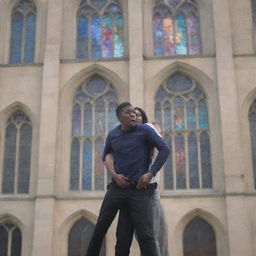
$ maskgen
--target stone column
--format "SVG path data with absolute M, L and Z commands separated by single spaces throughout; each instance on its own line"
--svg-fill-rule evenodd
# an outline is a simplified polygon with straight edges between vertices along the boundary
M 34 237 L 32 255 L 35 256 L 52 256 L 52 251 L 54 219 L 54 175 L 56 163 L 56 143 L 58 123 L 59 88 L 60 66 L 61 29 L 62 21 L 62 0 L 48 0 L 48 4 L 47 9 L 48 13 L 47 20 L 45 53 L 44 56 L 44 64 L 42 78 L 41 107 L 39 138 L 39 154 L 38 172 L 37 189 L 35 207 Z
M 128 0 L 128 12 L 129 16 L 128 18 L 129 40 L 129 85 L 130 101 L 134 106 L 138 106 L 144 108 L 144 83 L 143 60 L 143 38 L 142 5 L 142 0 Z
M 230 254 L 228 255 L 237 256 L 246 255 L 251 256 L 252 254 L 248 207 L 246 207 L 246 200 L 243 195 L 244 191 L 243 166 L 242 160 L 241 141 L 239 126 L 239 114 L 237 88 L 236 86 L 232 42 L 232 30 L 230 12 L 230 5 L 229 1 L 215 0 L 213 2 L 214 22 L 216 46 L 216 70 L 219 93 L 220 111 L 221 126 L 222 134 L 223 162 L 225 178 L 226 193 L 227 229 L 228 229 L 229 245 Z M 241 237 L 243 238 L 243 242 L 241 244 Z

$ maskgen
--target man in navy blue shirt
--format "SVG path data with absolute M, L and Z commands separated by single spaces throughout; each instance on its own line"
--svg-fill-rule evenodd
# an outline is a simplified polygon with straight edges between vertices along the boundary
M 108 153 L 112 153 L 115 160 L 115 173 L 112 177 L 112 181 L 108 186 L 108 190 L 103 201 L 98 218 L 87 252 L 86 256 L 97 256 L 99 255 L 103 239 L 117 212 L 120 208 L 125 207 L 129 212 L 138 237 L 138 240 L 142 256 L 157 256 L 153 230 L 153 217 L 152 213 L 154 200 L 154 191 L 157 184 L 150 184 L 150 180 L 161 168 L 168 157 L 169 151 L 167 144 L 163 140 L 153 129 L 146 125 L 140 124 L 136 124 L 136 118 L 135 111 L 130 103 L 124 102 L 117 107 L 116 112 L 120 125 L 109 132 L 104 150 L 103 161 Z M 155 146 L 158 150 L 158 155 L 154 162 L 150 167 L 152 150 Z

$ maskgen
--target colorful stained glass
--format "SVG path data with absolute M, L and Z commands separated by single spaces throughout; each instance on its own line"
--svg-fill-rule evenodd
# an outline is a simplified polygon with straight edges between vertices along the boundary
M 183 250 L 184 256 L 198 255 L 211 256 L 217 256 L 216 242 L 216 238 L 215 233 L 212 227 L 203 219 L 199 217 L 195 217 L 186 227 L 184 231 L 183 238 Z
M 76 104 L 73 108 L 72 121 L 72 135 L 75 136 L 80 136 L 81 134 L 81 109 L 80 105 Z
M 19 152 L 19 156 L 18 177 L 18 193 L 29 193 L 30 173 L 31 152 L 32 134 L 32 128 L 29 124 L 24 124 L 20 129 L 20 135 Z
M 3 194 L 14 193 L 15 177 L 15 169 L 16 157 L 17 129 L 15 125 L 11 124 L 6 128 L 5 143 L 4 165 L 3 172 L 2 190 Z
M 92 144 L 90 140 L 88 139 L 84 141 L 83 146 L 83 167 L 82 184 L 83 190 L 91 190 L 92 188 Z
M 164 170 L 164 188 L 167 189 L 173 189 L 173 176 L 172 159 L 172 141 L 170 136 L 168 136 L 164 138 L 168 145 L 170 150 L 170 153 L 168 158 L 166 162 L 165 161 Z
M 185 148 L 184 139 L 183 135 L 179 134 L 175 136 L 175 153 L 176 179 L 176 185 L 178 189 L 185 189 L 186 187 L 186 167 L 185 152 Z
M 109 104 L 108 111 L 108 131 L 112 130 L 114 128 L 118 125 L 118 122 L 116 116 L 115 110 L 117 106 L 117 104 L 111 104 L 113 103 Z
M 199 125 L 200 129 L 205 130 L 207 130 L 209 128 L 208 121 L 208 116 L 207 105 L 205 101 L 203 100 L 201 100 L 198 104 L 199 121 Z
M 72 115 L 72 140 L 70 161 L 70 186 L 71 190 L 92 190 L 93 188 L 96 190 L 103 190 L 105 187 L 105 178 L 102 158 L 103 142 L 108 131 L 107 130 L 113 129 L 118 123 L 115 115 L 115 111 L 117 104 L 117 94 L 115 88 L 107 81 L 98 75 L 93 75 L 88 81 L 81 84 L 76 90 L 73 103 L 74 105 Z M 76 140 L 77 135 L 79 138 Z M 80 157 L 82 158 L 80 162 Z
M 123 26 L 124 28 L 123 20 L 122 11 L 120 7 L 116 4 L 111 4 L 106 8 L 105 8 L 109 2 L 109 1 L 94 0 L 92 3 L 96 8 L 90 8 L 88 4 L 84 0 L 80 5 L 77 21 L 77 58 L 114 58 L 124 57 Z
M 83 16 L 78 18 L 77 27 L 77 58 L 87 58 L 88 56 L 88 45 L 89 47 L 88 37 L 89 33 L 88 32 L 88 26 L 89 26 L 88 22 L 89 22 L 87 17 L 83 17 Z
M 92 57 L 95 58 L 100 58 L 102 57 L 101 50 L 101 35 L 102 33 L 101 28 L 101 24 L 100 17 L 96 16 L 95 15 L 92 19 L 91 35 L 92 41 L 92 46 L 91 44 L 92 52 Z
M 175 55 L 175 47 L 174 32 L 174 28 L 172 16 L 171 14 L 166 14 L 163 20 L 164 39 L 164 55 L 167 56 L 171 56 Z
M 176 16 L 175 21 L 176 35 L 175 33 L 176 50 L 176 54 L 179 55 L 184 55 L 188 54 L 187 49 L 187 32 L 185 16 L 181 13 Z
M 184 93 L 191 89 L 193 85 L 191 79 L 180 73 L 176 73 L 176 74 L 172 76 L 168 79 L 167 78 L 166 84 L 166 88 L 172 93 L 176 94 L 180 93 Z
M 175 99 L 174 114 L 175 129 L 181 131 L 179 130 L 184 130 L 184 100 L 180 97 L 178 97 Z
M 12 64 L 21 63 L 22 49 L 22 41 L 23 25 L 24 19 L 23 15 L 19 13 L 15 13 L 12 18 L 11 40 L 10 59 L 10 63 Z
M 163 31 L 163 22 L 162 18 L 160 14 L 155 14 L 153 18 L 153 22 L 154 40 L 154 55 L 157 56 L 162 56 L 164 52 L 163 47 L 164 43 L 163 36 L 164 32 Z
M 85 255 L 89 245 L 94 228 L 94 226 L 91 222 L 84 218 L 80 218 L 80 219 L 76 221 L 70 230 L 68 234 L 68 256 L 78 256 Z M 106 256 L 106 242 L 104 238 L 102 248 L 99 255 L 102 256 Z
M 174 147 L 171 145 L 175 160 L 175 164 L 171 167 L 166 164 L 165 171 L 165 179 L 166 179 L 169 174 L 168 169 L 173 168 L 172 172 L 176 174 L 176 188 L 188 188 L 192 189 L 199 188 L 212 188 L 210 145 L 210 138 L 208 134 L 209 133 L 198 135 L 198 132 L 209 131 L 207 100 L 205 95 L 195 81 L 179 72 L 177 72 L 166 80 L 158 90 L 155 97 L 155 118 L 156 120 L 162 128 L 162 132 L 167 138 L 171 137 L 174 138 Z M 172 189 L 169 183 L 165 180 L 165 185 L 165 189 Z M 186 165 L 188 165 L 188 181 L 186 181 Z M 185 152 L 189 158 L 185 160 Z M 256 165 L 256 152 L 255 154 L 255 167 Z M 256 113 L 255 115 L 255 127 L 256 125 Z M 199 170 L 205 173 L 200 172 L 201 178 L 199 175 Z M 256 102 L 255 104 L 255 114 L 256 112 Z M 198 182 L 203 179 L 202 183 Z
M 195 103 L 191 100 L 188 102 L 187 103 L 187 129 L 190 130 L 196 130 L 196 107 Z
M 188 139 L 188 145 L 189 163 L 189 180 L 190 188 L 199 188 L 199 181 L 198 164 L 198 159 L 197 140 L 197 135 L 196 137 L 195 133 L 190 133 Z
M 95 143 L 95 178 L 94 176 L 95 182 L 95 190 L 103 190 L 104 188 L 104 166 L 102 158 L 104 146 L 104 143 L 102 139 L 97 139 Z
M 252 158 L 253 168 L 254 186 L 256 189 L 256 102 L 255 100 L 251 106 L 249 113 L 249 122 L 250 128 L 251 144 Z
M 27 16 L 26 25 L 26 33 L 25 46 L 24 63 L 33 63 L 34 61 L 35 45 L 36 21 L 36 17 L 34 14 L 30 14 Z
M 110 58 L 113 56 L 113 28 L 112 30 L 113 25 L 112 23 L 112 19 L 109 15 L 105 15 L 103 18 L 102 36 L 102 51 L 103 57 Z
M 79 188 L 79 179 L 80 175 L 79 171 L 80 159 L 80 144 L 78 140 L 76 139 L 74 139 L 71 146 L 71 151 L 70 170 L 70 190 L 78 190 Z
M 165 102 L 163 106 L 164 110 L 164 130 L 167 131 L 171 131 L 172 129 L 172 119 L 171 106 L 170 102 Z
M 194 55 L 200 54 L 201 48 L 200 31 L 200 27 L 199 18 L 192 12 L 188 14 L 187 19 L 187 26 L 188 38 L 188 42 L 189 54 Z
M 106 110 L 105 103 L 102 101 L 98 100 L 95 110 L 95 134 L 99 136 L 101 135 L 105 135 L 106 127 L 105 129 L 106 123 Z
M 122 15 L 118 14 L 114 16 L 114 23 L 115 25 L 113 33 L 114 33 L 114 57 L 123 57 L 124 55 L 124 45 L 122 33 L 123 33 L 123 28 L 124 24 L 123 23 L 123 19 Z
M 153 20 L 153 29 L 154 51 L 154 56 L 164 56 L 185 55 L 189 54 L 194 55 L 200 54 L 201 50 L 200 27 L 200 23 L 199 19 L 198 14 L 197 2 L 190 3 L 184 0 L 166 0 L 162 1 L 157 1 L 154 9 Z M 172 14 L 177 14 L 175 18 Z
M 92 127 L 93 123 L 92 118 L 92 108 L 91 104 L 87 103 L 86 105 L 85 103 L 84 110 L 84 136 L 92 136 Z
M 211 162 L 210 143 L 210 139 L 208 133 L 204 132 L 200 134 L 200 147 L 202 172 L 202 187 L 205 188 L 212 188 L 212 181 Z

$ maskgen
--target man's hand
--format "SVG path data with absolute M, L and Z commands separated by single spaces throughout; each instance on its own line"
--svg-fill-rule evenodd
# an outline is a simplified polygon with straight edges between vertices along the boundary
M 126 178 L 123 174 L 115 174 L 113 177 L 113 178 L 117 185 L 123 188 L 125 188 L 129 186 L 128 180 L 127 176 Z
M 146 173 L 140 177 L 140 178 L 136 187 L 139 189 L 146 188 L 147 188 L 147 187 L 149 184 L 153 176 L 153 173 L 152 172 L 148 172 Z

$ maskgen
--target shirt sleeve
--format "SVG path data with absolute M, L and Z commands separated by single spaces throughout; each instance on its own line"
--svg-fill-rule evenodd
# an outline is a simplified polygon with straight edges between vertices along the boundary
M 104 149 L 103 154 L 102 160 L 105 161 L 105 159 L 106 155 L 112 152 L 112 150 L 110 140 L 110 135 L 108 135 L 106 141 Z
M 168 146 L 166 142 L 164 141 L 162 137 L 161 137 L 151 128 L 147 126 L 146 131 L 147 140 L 149 141 L 152 146 L 157 148 L 158 152 L 157 156 L 155 160 L 152 165 L 151 164 L 150 170 L 154 175 L 159 171 L 164 164 L 168 157 L 170 151 Z

